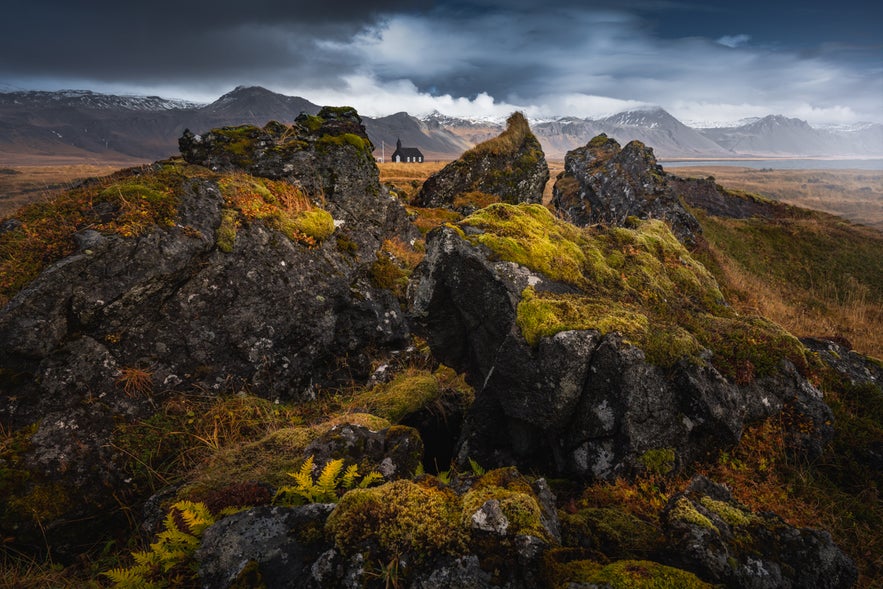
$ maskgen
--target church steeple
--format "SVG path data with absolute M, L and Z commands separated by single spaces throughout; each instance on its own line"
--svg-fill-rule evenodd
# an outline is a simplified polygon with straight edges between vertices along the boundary
M 396 147 L 397 150 L 400 150 L 402 146 L 400 138 L 397 138 Z

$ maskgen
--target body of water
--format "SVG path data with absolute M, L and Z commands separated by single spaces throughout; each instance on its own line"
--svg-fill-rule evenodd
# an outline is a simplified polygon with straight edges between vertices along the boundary
M 696 160 L 670 161 L 660 160 L 660 164 L 665 168 L 713 166 L 728 166 L 745 167 L 761 169 L 806 169 L 810 170 L 829 169 L 850 169 L 883 171 L 883 158 L 879 159 L 836 159 L 832 160 L 824 159 L 778 159 L 756 160 Z

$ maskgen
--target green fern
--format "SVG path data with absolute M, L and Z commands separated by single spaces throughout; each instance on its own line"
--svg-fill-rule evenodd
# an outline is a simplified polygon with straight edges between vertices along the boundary
M 468 457 L 468 461 L 472 472 L 475 476 L 482 476 L 486 473 L 486 469 L 480 466 L 474 459 Z
M 150 550 L 133 552 L 132 556 L 136 564 L 128 568 L 117 568 L 101 573 L 106 577 L 119 589 L 161 589 L 195 578 L 195 570 L 186 570 L 183 574 L 180 569 L 191 562 L 194 553 L 199 546 L 201 537 L 205 529 L 215 521 L 213 516 L 204 504 L 187 501 L 181 501 L 174 504 L 164 520 L 165 529 L 157 535 L 156 541 L 150 545 Z
M 331 460 L 324 466 L 317 479 L 313 479 L 314 458 L 311 456 L 304 462 L 299 471 L 288 474 L 295 480 L 295 485 L 281 487 L 277 492 L 274 498 L 274 503 L 286 505 L 300 505 L 308 503 L 332 503 L 337 502 L 343 493 L 355 487 L 359 478 L 358 465 L 350 465 L 344 471 L 344 459 Z M 363 477 L 358 483 L 359 488 L 365 488 L 382 480 L 382 474 L 375 472 L 371 472 Z

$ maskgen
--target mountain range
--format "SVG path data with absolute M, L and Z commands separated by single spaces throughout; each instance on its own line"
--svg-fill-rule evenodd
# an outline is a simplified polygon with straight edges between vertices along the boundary
M 152 160 L 176 153 L 177 141 L 186 127 L 196 132 L 226 125 L 250 124 L 263 125 L 269 120 L 290 121 L 302 112 L 316 114 L 321 107 L 301 97 L 285 96 L 260 87 L 239 87 L 207 105 L 158 97 L 116 96 L 81 90 L 52 92 L 32 91 L 0 93 L 0 162 L 11 164 L 50 159 L 57 162 Z M 651 146 L 660 158 L 816 157 L 883 157 L 883 125 L 872 123 L 846 128 L 813 128 L 803 120 L 776 115 L 750 120 L 739 126 L 698 128 L 687 126 L 662 108 L 655 107 L 626 111 L 599 120 L 568 117 L 532 122 L 532 127 L 549 159 L 563 159 L 565 152 L 584 145 L 593 137 L 603 132 L 623 143 L 636 139 Z M 479 142 L 500 133 L 501 123 L 453 118 L 437 113 L 419 118 L 400 112 L 380 118 L 362 117 L 378 158 L 389 155 L 398 138 L 406 145 L 420 148 L 428 159 L 452 159 Z

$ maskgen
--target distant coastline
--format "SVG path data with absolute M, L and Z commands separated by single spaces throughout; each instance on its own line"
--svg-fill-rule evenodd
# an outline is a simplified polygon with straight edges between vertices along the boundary
M 729 166 L 762 169 L 850 169 L 883 171 L 883 157 L 877 158 L 790 158 L 786 157 L 778 158 L 761 158 L 741 157 L 739 158 L 723 158 L 705 159 L 659 158 L 659 162 L 665 167 L 669 168 L 682 167 L 702 167 Z

